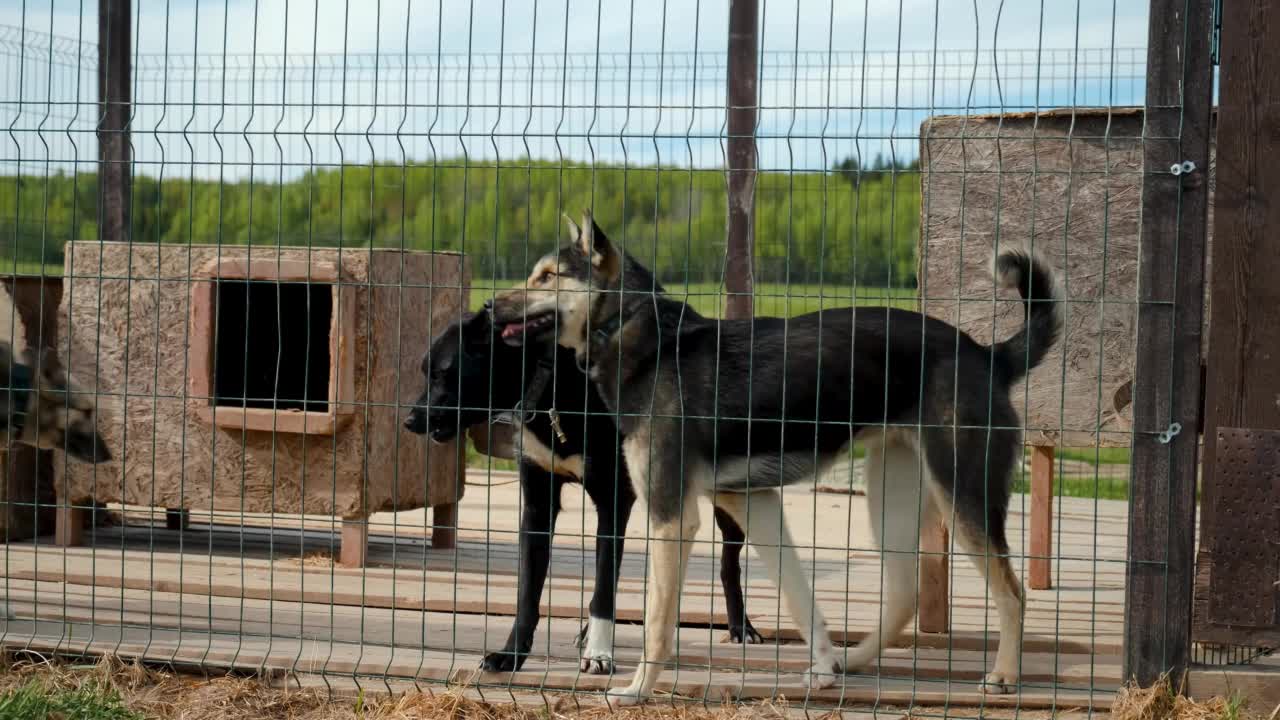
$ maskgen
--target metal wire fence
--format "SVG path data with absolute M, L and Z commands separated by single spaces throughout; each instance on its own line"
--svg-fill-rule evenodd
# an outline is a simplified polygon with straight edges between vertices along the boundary
M 709 703 L 787 697 L 807 710 L 908 708 L 913 714 L 972 715 L 995 708 L 1104 710 L 1121 682 L 1131 463 L 1139 302 L 1136 293 L 1148 50 L 1116 46 L 1116 27 L 1146 21 L 1113 12 L 1096 44 L 1065 47 L 1036 47 L 1034 22 L 1012 50 L 862 41 L 865 50 L 838 49 L 835 9 L 765 22 L 757 59 L 752 204 L 755 314 L 790 318 L 724 348 L 701 337 L 739 338 L 725 317 L 731 208 L 730 65 L 723 41 L 667 48 L 668 28 L 630 21 L 656 43 L 613 44 L 535 19 L 518 44 L 509 39 L 507 6 L 469 10 L 501 18 L 496 50 L 449 37 L 442 4 L 425 52 L 414 12 L 378 21 L 372 42 L 349 44 L 353 7 L 335 44 L 319 6 L 285 9 L 280 52 L 257 51 L 263 27 L 225 7 L 212 23 L 148 8 L 132 18 L 126 159 L 98 156 L 107 128 L 97 43 L 62 37 L 56 11 L 24 9 L 19 26 L 0 26 L 0 229 L 15 368 L 46 346 L 24 382 L 58 399 L 21 407 L 25 428 L 10 434 L 5 491 L 4 646 L 37 653 L 112 654 L 186 667 L 284 674 L 295 682 L 400 689 L 448 683 L 523 701 L 566 692 L 587 703 L 670 660 L 659 694 Z M 577 311 L 608 338 L 651 308 L 660 317 L 607 348 L 631 375 L 609 391 L 589 353 L 549 349 L 548 328 L 569 348 Z M 997 289 L 991 263 L 1013 247 L 1028 247 L 1044 266 L 1018 265 L 1023 281 L 1011 295 Z M 671 376 L 632 367 L 673 340 L 703 349 Z M 653 481 L 631 483 L 663 456 L 684 489 Z M 611 282 L 650 299 L 603 312 Z M 1054 308 L 1031 337 L 1015 335 L 1042 303 Z M 125 165 L 124 208 L 101 170 Z M 684 504 L 716 507 L 715 522 L 690 520 Z M 42 414 L 61 417 L 55 440 L 44 440 Z M 308 32 L 292 32 L 288 13 L 312 15 Z M 804 474 L 817 484 L 771 489 Z M 769 49 L 794 32 L 793 50 Z

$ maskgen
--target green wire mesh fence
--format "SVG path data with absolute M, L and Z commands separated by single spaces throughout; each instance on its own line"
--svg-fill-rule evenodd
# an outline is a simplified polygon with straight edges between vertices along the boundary
M 752 166 L 732 168 L 728 4 L 406 3 L 104 3 L 26 5 L 0 12 L 0 225 L 15 397 L 53 398 L 12 407 L 3 501 L 5 648 L 43 654 L 116 655 L 187 668 L 280 673 L 300 683 L 399 689 L 451 683 L 521 701 L 565 693 L 593 702 L 655 660 L 658 621 L 678 631 L 659 695 L 712 703 L 786 698 L 808 710 L 905 708 L 916 714 L 969 715 L 992 708 L 1104 710 L 1122 682 L 1136 321 L 1147 64 L 1147 7 L 1032 8 L 911 2 L 890 8 L 764 2 L 756 19 Z M 749 201 L 756 316 L 903 321 L 902 354 L 886 358 L 882 331 L 816 330 L 834 365 L 890 367 L 842 397 L 826 396 L 798 338 L 723 349 L 749 359 L 744 373 L 661 380 L 652 391 L 666 406 L 617 408 L 584 353 L 516 339 L 549 330 L 564 338 L 612 280 L 691 313 L 617 347 L 621 364 L 726 313 L 726 291 L 743 286 L 726 265 L 731 208 Z M 766 488 L 724 498 L 696 531 L 676 614 L 655 615 L 667 509 L 694 497 L 653 497 L 654 484 L 630 486 L 642 457 L 621 450 L 643 419 L 697 484 L 695 454 L 709 451 L 717 474 L 758 479 Z M 917 492 L 910 514 L 890 516 L 881 443 L 828 452 L 826 435 L 869 427 L 926 452 L 931 431 L 953 433 L 956 465 L 979 458 L 977 486 L 937 482 L 987 510 L 944 518 Z M 1025 352 L 1000 366 L 989 346 L 1018 332 L 1026 308 L 993 281 L 994 259 L 1024 247 L 1049 268 L 1061 336 L 1038 361 Z M 998 554 L 1027 585 L 1018 650 L 998 655 L 1006 600 L 984 563 Z M 829 682 L 806 682 L 820 645 L 797 618 L 798 571 L 836 646 Z M 882 616 L 918 605 L 918 616 L 869 663 L 849 660 Z M 960 404 L 979 386 L 978 422 L 891 414 L 894 402 Z M 842 423 L 787 413 L 787 390 L 851 407 Z M 1018 423 L 998 423 L 986 403 L 997 365 L 1014 377 L 1030 376 L 1001 390 Z M 699 447 L 706 424 L 741 427 L 742 450 Z M 695 409 L 718 391 L 765 414 L 752 418 Z M 752 455 L 752 438 L 781 426 L 807 442 Z M 896 556 L 910 558 L 911 600 L 884 579 Z M 972 543 L 992 523 L 1007 525 L 1008 548 Z M 781 534 L 751 514 L 779 497 Z M 798 552 L 780 585 L 768 553 Z M 953 325 L 984 349 L 965 365 Z M 816 476 L 816 484 L 766 489 L 788 473 Z M 744 554 L 744 526 L 775 542 Z M 879 417 L 853 416 L 863 397 L 881 397 Z M 612 243 L 582 250 L 593 234 L 585 206 Z M 1004 445 L 1009 471 L 992 473 L 991 447 Z M 729 177 L 750 171 L 749 193 L 734 195 Z M 915 529 L 902 548 L 877 535 Z M 632 257 L 608 275 L 610 247 Z M 129 32 L 98 23 L 116 12 Z M 914 310 L 950 323 L 931 330 Z M 526 315 L 501 315 L 516 296 Z

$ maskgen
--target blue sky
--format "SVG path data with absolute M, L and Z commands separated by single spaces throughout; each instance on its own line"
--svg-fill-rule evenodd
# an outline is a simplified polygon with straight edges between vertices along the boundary
M 137 51 L 135 149 L 144 171 L 246 174 L 294 175 L 309 165 L 341 162 L 420 162 L 465 154 L 479 163 L 531 154 L 538 157 L 715 167 L 722 161 L 723 83 L 727 1 L 496 0 L 135 0 Z M 918 123 L 930 114 L 1140 102 L 1147 3 L 1128 1 L 927 0 L 869 1 L 762 0 L 761 164 L 772 169 L 818 169 L 847 154 L 914 156 Z M 77 56 L 59 56 L 51 72 L 48 52 L 33 42 L 19 64 L 11 47 L 0 75 L 0 120 L 17 129 L 0 162 L 65 166 L 90 160 L 94 83 Z M 17 1 L 0 5 L 0 23 L 33 32 L 96 41 L 96 0 Z

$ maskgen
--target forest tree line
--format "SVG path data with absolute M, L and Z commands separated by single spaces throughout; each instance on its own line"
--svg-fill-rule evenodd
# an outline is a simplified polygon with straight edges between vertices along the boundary
M 522 277 L 533 260 L 563 238 L 562 211 L 576 216 L 589 205 L 604 230 L 668 281 L 707 282 L 721 277 L 726 219 L 725 175 L 721 170 L 571 165 L 548 161 L 472 162 L 456 159 L 425 165 L 348 166 L 317 169 L 285 182 L 192 180 L 175 173 L 158 177 L 140 172 L 134 177 L 131 238 L 136 242 L 370 247 L 465 251 L 475 277 L 513 278 Z M 915 163 L 897 165 L 877 159 L 864 168 L 851 158 L 838 162 L 830 172 L 760 172 L 757 183 L 756 269 L 758 281 L 908 287 L 914 285 L 920 214 L 920 177 Z M 93 173 L 0 176 L 0 244 L 5 262 L 60 264 L 65 241 L 98 237 L 97 178 Z

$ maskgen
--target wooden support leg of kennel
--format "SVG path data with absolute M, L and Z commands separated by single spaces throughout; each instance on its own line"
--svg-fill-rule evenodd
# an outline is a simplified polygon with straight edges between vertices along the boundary
M 463 495 L 461 444 L 435 444 L 403 430 L 403 415 L 422 390 L 419 362 L 434 332 L 459 318 L 469 288 L 464 258 L 457 254 L 371 249 L 244 248 L 221 246 L 68 242 L 58 347 L 71 347 L 64 361 L 74 377 L 96 390 L 104 439 L 116 460 L 101 466 L 58 462 L 55 481 L 60 505 L 85 507 L 95 502 L 164 508 L 166 525 L 182 530 L 188 509 L 215 510 L 223 518 L 246 514 L 326 515 L 342 519 L 340 562 L 348 567 L 365 564 L 370 514 L 431 507 L 439 530 L 432 535 L 434 547 L 452 547 L 458 499 Z M 62 545 L 80 541 L 75 510 L 59 515 Z
M 1029 537 L 1027 583 L 1031 590 L 1051 590 L 1052 558 L 1054 451 L 1052 446 L 1036 445 L 1031 448 L 1031 504 L 1029 522 Z

